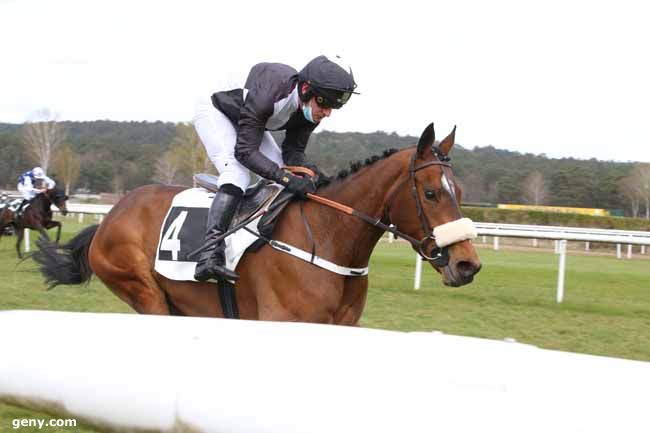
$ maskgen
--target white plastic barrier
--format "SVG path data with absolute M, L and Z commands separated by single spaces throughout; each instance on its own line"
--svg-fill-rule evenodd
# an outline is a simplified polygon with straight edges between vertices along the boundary
M 321 325 L 132 315 L 13 311 L 0 313 L 0 399 L 27 407 L 45 409 L 60 417 L 74 417 L 106 431 L 130 431 L 137 429 L 165 432 L 267 433 L 450 432 L 488 431 L 509 432 L 645 432 L 650 431 L 647 403 L 650 390 L 650 363 L 551 351 L 517 343 L 446 335 L 438 333 L 407 333 Z

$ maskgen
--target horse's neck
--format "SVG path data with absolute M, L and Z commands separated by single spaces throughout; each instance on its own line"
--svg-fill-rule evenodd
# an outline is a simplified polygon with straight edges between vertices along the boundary
M 402 151 L 386 159 L 378 161 L 343 180 L 337 182 L 324 190 L 322 196 L 348 206 L 375 219 L 381 219 L 384 215 L 384 210 L 393 190 L 408 173 L 408 156 Z M 322 216 L 321 225 L 327 231 L 321 234 L 336 243 L 337 255 L 342 255 L 341 259 L 351 265 L 358 266 L 365 266 L 371 253 L 384 231 L 371 225 L 357 217 L 348 215 L 332 210 L 324 212 L 321 205 L 316 205 L 320 207 L 315 213 Z M 333 213 L 337 214 L 332 218 Z
M 49 208 L 51 206 L 51 202 L 50 201 L 43 193 L 37 195 L 34 199 L 32 203 L 32 206 L 36 209 L 38 209 L 41 213 L 45 213 Z

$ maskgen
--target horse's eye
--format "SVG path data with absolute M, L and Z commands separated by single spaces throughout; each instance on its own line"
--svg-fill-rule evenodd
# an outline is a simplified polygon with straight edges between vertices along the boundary
M 436 198 L 436 196 L 435 191 L 431 190 L 426 190 L 424 194 L 425 194 L 426 199 L 431 200 L 435 200 Z

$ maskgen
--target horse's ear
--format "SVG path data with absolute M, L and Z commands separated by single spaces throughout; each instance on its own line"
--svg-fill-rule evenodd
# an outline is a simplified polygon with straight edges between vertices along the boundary
M 454 127 L 450 134 L 443 140 L 442 141 L 439 146 L 440 150 L 446 155 L 448 155 L 455 142 L 455 136 L 456 126 L 454 126 Z
M 419 140 L 417 147 L 417 152 L 419 156 L 423 156 L 425 151 L 432 148 L 435 141 L 435 137 L 434 124 L 430 123 L 425 129 L 422 134 Z

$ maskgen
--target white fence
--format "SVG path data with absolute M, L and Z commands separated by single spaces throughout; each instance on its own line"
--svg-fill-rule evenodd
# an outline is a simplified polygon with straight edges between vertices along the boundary
M 499 250 L 499 237 L 507 237 L 533 239 L 545 239 L 556 240 L 556 252 L 559 256 L 559 266 L 557 283 L 556 300 L 559 304 L 563 301 L 565 277 L 567 241 L 586 241 L 588 250 L 588 242 L 617 243 L 617 256 L 621 258 L 621 244 L 628 244 L 628 258 L 631 257 L 631 245 L 641 245 L 641 254 L 645 254 L 645 247 L 650 245 L 650 232 L 564 227 L 489 223 L 475 222 L 479 236 L 492 236 L 495 250 Z M 422 260 L 417 255 L 414 287 L 417 291 L 420 287 Z
M 6 348 L 0 361 L 0 400 L 49 413 L 60 418 L 74 418 L 104 431 L 275 433 L 380 433 L 479 432 L 648 432 L 647 398 L 650 387 L 650 363 L 540 349 L 526 344 L 423 332 L 403 332 L 309 324 L 161 316 L 23 311 L 0 312 L 0 330 L 0 347 Z

